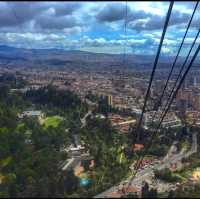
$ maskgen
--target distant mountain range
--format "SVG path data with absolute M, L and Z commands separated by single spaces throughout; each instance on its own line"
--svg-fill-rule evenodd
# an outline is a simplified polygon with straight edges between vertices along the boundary
M 124 61 L 124 54 L 114 54 L 94 53 L 82 51 L 74 50 L 51 49 L 30 49 L 18 48 L 2 45 L 0 48 L 0 66 L 6 66 L 29 67 L 57 67 L 72 68 L 79 67 L 87 69 L 121 69 L 124 64 L 123 59 Z M 129 54 L 125 56 L 126 68 L 143 68 L 149 67 L 153 63 L 155 56 L 149 55 L 139 55 Z M 172 62 L 172 57 L 161 57 L 160 62 L 161 67 L 167 67 L 169 62 Z

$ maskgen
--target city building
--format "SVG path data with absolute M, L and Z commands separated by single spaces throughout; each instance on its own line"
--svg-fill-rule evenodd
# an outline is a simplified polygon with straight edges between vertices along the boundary
M 196 110 L 200 111 L 200 93 L 196 93 L 194 94 L 193 103 L 193 108 Z
M 143 149 L 144 147 L 144 145 L 142 144 L 134 144 L 133 147 L 134 152 L 135 151 L 139 151 Z
M 136 121 L 136 120 L 131 117 L 127 117 L 116 114 L 110 114 L 108 118 L 110 119 L 112 126 L 119 130 L 122 133 L 128 133 L 131 125 L 135 125 Z
M 25 110 L 22 114 L 18 114 L 18 117 L 21 119 L 25 117 L 32 117 L 40 119 L 39 120 L 43 118 L 44 117 L 44 113 L 41 112 L 43 111 L 35 110 L 37 111 L 32 110 L 28 111 L 30 110 L 26 111 Z
M 162 111 L 149 111 L 144 114 L 143 123 L 144 128 L 149 129 L 147 128 L 152 128 L 152 125 L 156 124 L 157 126 L 158 124 L 159 123 L 162 116 Z M 171 128 L 181 126 L 181 120 L 176 116 L 174 112 L 168 112 L 163 121 L 161 125 L 164 128 L 169 128 L 169 127 Z
M 200 181 L 200 168 L 197 168 L 192 174 L 193 180 L 195 180 Z
M 113 106 L 113 96 L 112 95 L 108 95 L 107 98 L 108 102 L 108 106 L 109 104 L 112 108 Z

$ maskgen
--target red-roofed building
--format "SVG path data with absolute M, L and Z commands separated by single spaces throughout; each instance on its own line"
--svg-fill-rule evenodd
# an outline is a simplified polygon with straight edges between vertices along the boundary
M 133 147 L 134 152 L 135 151 L 139 151 L 144 148 L 144 145 L 142 144 L 134 144 Z
M 107 194 L 107 198 L 121 198 L 121 194 L 120 194 L 117 192 L 114 192 L 110 193 L 108 196 Z

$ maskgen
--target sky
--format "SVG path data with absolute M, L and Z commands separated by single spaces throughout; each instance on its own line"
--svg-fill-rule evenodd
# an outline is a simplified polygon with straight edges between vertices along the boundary
M 98 1 L 70 2 L 32 2 L 0 2 L 0 45 L 7 45 L 17 47 L 43 49 L 54 48 L 70 50 L 82 50 L 92 52 L 117 54 L 126 52 L 131 54 L 155 54 L 157 48 L 159 43 L 167 11 L 169 6 L 169 2 L 138 1 L 134 2 L 127 2 L 123 1 L 119 2 L 102 2 Z M 177 51 L 194 8 L 196 2 L 183 1 L 185 2 L 175 2 L 162 49 L 162 53 L 172 55 Z M 198 6 L 190 29 L 187 35 L 183 50 L 180 52 L 184 55 L 191 44 L 198 30 L 200 23 L 199 17 L 200 15 L 199 11 L 200 7 Z

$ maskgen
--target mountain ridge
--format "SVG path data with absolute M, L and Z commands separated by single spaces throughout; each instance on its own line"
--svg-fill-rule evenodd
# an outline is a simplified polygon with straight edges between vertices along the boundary
M 21 66 L 26 67 L 24 66 L 31 67 L 45 66 L 52 67 L 84 67 L 92 69 L 97 69 L 101 67 L 103 69 L 111 69 L 109 68 L 119 69 L 123 66 L 128 68 L 141 67 L 148 67 L 152 65 L 155 59 L 155 55 L 146 55 L 126 54 L 124 58 L 124 54 L 117 54 L 99 53 L 77 50 L 70 50 L 51 48 L 53 49 L 31 49 L 21 48 L 4 45 L 0 45 L 0 67 L 7 66 L 11 66 L 15 65 L 20 67 Z M 160 56 L 160 63 L 164 67 L 169 63 L 173 61 L 173 57 L 168 56 L 164 57 Z

